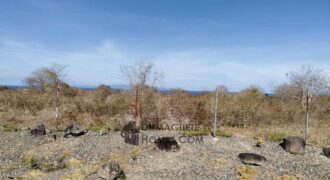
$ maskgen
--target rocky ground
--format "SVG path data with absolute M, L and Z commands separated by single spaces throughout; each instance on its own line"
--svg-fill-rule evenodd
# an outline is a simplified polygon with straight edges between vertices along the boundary
M 330 160 L 321 153 L 321 148 L 307 147 L 305 155 L 295 155 L 287 153 L 275 142 L 266 142 L 260 147 L 255 147 L 257 141 L 251 138 L 239 137 L 220 138 L 203 137 L 203 142 L 196 142 L 196 139 L 190 139 L 191 143 L 180 142 L 181 150 L 174 152 L 167 152 L 158 150 L 153 143 L 146 143 L 136 146 L 125 143 L 119 132 L 111 132 L 102 136 L 99 132 L 90 132 L 78 137 L 64 138 L 62 133 L 57 133 L 56 141 L 51 134 L 36 138 L 25 132 L 0 132 L 0 179 L 98 179 L 97 173 L 103 164 L 107 163 L 110 159 L 118 162 L 124 171 L 123 179 L 228 179 L 330 179 Z M 238 154 L 247 152 L 256 153 L 267 157 L 266 163 L 261 166 L 244 165 L 238 158 Z M 177 132 L 150 131 L 145 133 L 148 137 L 157 136 L 175 136 L 178 141 L 180 136 Z

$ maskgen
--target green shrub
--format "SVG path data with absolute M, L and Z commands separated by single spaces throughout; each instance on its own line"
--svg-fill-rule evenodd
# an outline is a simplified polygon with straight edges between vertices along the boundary
M 265 142 L 264 138 L 260 137 L 255 137 L 256 141 L 257 139 L 256 147 L 261 147 Z
M 126 180 L 127 179 L 124 171 L 122 170 L 120 173 L 120 175 L 118 179 L 122 180 Z
M 122 127 L 118 124 L 116 124 L 112 126 L 112 130 L 115 132 L 117 132 L 121 131 L 123 127 Z
M 70 156 L 71 156 L 71 154 L 66 152 L 64 152 L 64 154 L 58 159 L 54 162 L 49 163 L 44 166 L 43 170 L 47 172 L 60 170 L 63 169 L 67 168 L 68 166 L 65 161 L 66 158 Z
M 0 91 L 9 90 L 10 88 L 6 86 L 0 86 Z
M 194 136 L 205 136 L 209 135 L 209 131 L 207 130 L 196 130 L 192 131 L 185 131 L 181 133 L 182 135 L 187 136 L 191 136 L 189 137 Z
M 97 127 L 90 127 L 89 126 L 88 131 L 93 132 L 99 132 L 105 128 Z
M 20 130 L 17 126 L 12 124 L 7 124 L 9 125 L 4 125 L 3 128 L 4 132 L 15 132 Z
M 233 136 L 233 133 L 224 131 L 217 130 L 216 132 L 216 136 L 228 138 Z
M 275 142 L 279 142 L 283 140 L 283 137 L 284 139 L 287 135 L 284 133 L 273 133 L 269 135 L 269 140 Z
M 38 169 L 39 167 L 39 163 L 38 165 L 39 161 L 37 158 L 33 157 L 29 158 L 31 159 L 28 159 L 27 163 L 27 167 L 30 169 Z

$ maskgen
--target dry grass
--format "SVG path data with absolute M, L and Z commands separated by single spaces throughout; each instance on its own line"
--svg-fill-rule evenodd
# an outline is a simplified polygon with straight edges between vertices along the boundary
M 147 143 L 149 144 L 143 144 L 133 148 L 129 153 L 129 154 L 131 158 L 131 159 L 135 161 L 136 160 L 141 156 L 148 153 L 149 152 L 155 151 L 156 149 L 155 145 L 151 143 Z
M 241 166 L 236 169 L 239 177 L 238 178 L 238 179 L 243 180 L 252 180 L 256 179 L 259 175 L 258 171 L 256 170 L 251 166 Z
M 32 179 L 30 180 L 35 179 L 36 180 L 41 179 L 47 176 L 46 175 L 44 172 L 43 172 L 39 170 L 34 170 L 30 171 L 28 175 L 28 179 Z
M 234 136 L 251 137 L 256 139 L 257 138 L 261 138 L 265 140 L 270 141 L 270 137 L 273 136 L 274 140 L 278 141 L 280 139 L 285 136 L 303 136 L 303 134 L 302 130 L 304 129 L 302 125 L 294 125 L 291 124 L 287 125 L 280 126 L 264 127 L 257 127 L 244 129 L 240 128 L 223 127 L 222 129 L 233 133 Z M 322 127 L 310 127 L 310 135 L 307 144 L 312 145 L 317 147 L 321 147 L 325 146 L 330 145 L 330 130 L 329 132 L 330 127 L 326 126 Z
M 86 168 L 86 172 L 88 172 L 88 174 L 93 174 L 97 173 L 100 168 L 102 167 L 103 163 L 100 164 L 87 166 Z
M 206 159 L 206 158 L 201 161 L 207 165 L 207 166 L 211 167 L 216 170 L 222 170 L 223 168 L 227 168 L 230 164 L 231 163 L 227 160 L 223 158 L 221 158 L 217 157 L 219 158 Z
M 300 174 L 290 175 L 285 175 L 279 176 L 275 174 L 271 173 L 270 175 L 269 173 L 269 179 L 274 180 L 307 180 L 307 179 L 304 175 Z
M 127 167 L 129 163 L 129 161 L 128 157 L 121 153 L 116 152 L 112 152 L 110 155 L 110 159 L 115 161 L 119 163 L 119 165 L 125 169 L 125 167 Z
M 300 100 L 295 98 L 284 98 L 280 96 L 267 97 L 259 88 L 248 88 L 234 95 L 224 92 L 220 94 L 219 111 L 220 127 L 225 127 L 218 135 L 226 137 L 239 131 L 244 134 L 252 133 L 252 137 L 259 135 L 266 140 L 280 141 L 284 135 L 295 135 L 302 136 L 303 124 L 304 118 Z M 133 117 L 134 109 L 134 94 L 127 92 L 112 92 L 101 86 L 98 90 L 93 92 L 74 89 L 66 88 L 61 95 L 60 102 L 60 130 L 73 123 L 76 123 L 92 130 L 100 131 L 106 127 L 119 132 L 125 122 Z M 181 90 L 175 90 L 169 95 L 165 95 L 158 92 L 151 88 L 143 89 L 143 96 L 140 103 L 140 114 L 143 123 L 153 123 L 184 124 L 190 123 L 200 125 L 205 129 L 212 127 L 212 117 L 213 111 L 212 104 L 213 94 L 208 93 L 198 96 L 193 96 L 189 93 Z M 55 127 L 54 107 L 55 92 L 51 91 L 41 93 L 33 91 L 19 90 L 2 90 L 0 93 L 0 123 L 4 131 L 18 131 L 27 127 L 33 128 L 39 123 L 44 123 L 47 127 L 51 129 Z M 330 127 L 330 97 L 316 97 L 313 102 L 314 104 L 311 109 L 311 118 L 310 139 L 309 143 L 316 146 L 322 146 L 330 144 L 330 133 L 328 130 Z M 189 132 L 184 132 L 187 136 L 206 135 L 206 132 L 200 132 L 193 131 Z M 234 128 L 233 132 L 230 128 Z
M 79 160 L 74 158 L 72 158 L 68 160 L 68 165 L 72 167 L 81 167 L 85 165 L 87 163 L 83 160 Z
M 85 170 L 78 168 L 79 169 L 75 169 L 73 173 L 69 175 L 66 175 L 60 178 L 62 180 L 87 180 L 88 178 L 88 174 Z

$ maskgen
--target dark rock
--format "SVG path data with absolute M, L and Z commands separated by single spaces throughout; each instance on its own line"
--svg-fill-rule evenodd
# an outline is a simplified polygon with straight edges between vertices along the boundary
M 79 125 L 72 125 L 68 127 L 65 130 L 64 138 L 65 137 L 69 137 L 73 136 L 75 137 L 83 135 L 88 132 L 87 131 L 87 130 L 82 129 Z
M 125 133 L 121 135 L 124 135 L 124 142 L 132 145 L 139 145 L 140 133 Z
M 134 121 L 131 121 L 129 122 L 123 127 L 122 132 L 127 133 L 138 133 L 140 132 L 138 128 L 136 126 Z
M 155 142 L 156 146 L 161 150 L 170 151 L 176 151 L 180 150 L 180 147 L 178 143 L 175 139 L 174 137 L 160 137 L 162 138 L 158 138 Z
M 326 148 L 323 148 L 323 154 L 328 158 L 330 158 L 330 147 Z
M 267 159 L 263 156 L 257 154 L 251 153 L 240 153 L 238 156 L 241 161 L 245 164 L 256 165 L 260 166 L 265 163 Z
M 110 162 L 102 166 L 102 167 L 97 173 L 100 179 L 109 180 L 114 180 L 118 178 L 123 174 L 123 170 L 122 169 L 118 163 L 114 161 L 110 161 Z
M 134 145 L 138 145 L 139 143 L 139 132 L 140 132 L 138 128 L 136 126 L 134 121 L 131 121 L 127 123 L 123 128 L 121 132 L 121 135 L 124 139 L 125 143 L 131 144 Z
M 305 148 L 306 144 L 304 139 L 300 137 L 287 137 L 285 138 L 284 138 L 282 143 L 279 145 L 281 146 L 288 152 L 294 154 L 304 154 L 305 150 Z
M 46 135 L 46 129 L 44 124 L 41 124 L 39 125 L 34 129 L 30 131 L 30 134 L 34 136 L 41 136 Z
M 262 147 L 261 144 L 258 143 L 254 146 L 257 147 Z

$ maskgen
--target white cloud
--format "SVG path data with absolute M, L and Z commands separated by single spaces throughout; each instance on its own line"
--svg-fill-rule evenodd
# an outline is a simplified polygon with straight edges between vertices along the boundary
M 165 81 L 159 85 L 165 87 L 178 88 L 177 87 L 196 90 L 212 89 L 218 85 L 227 85 L 234 92 L 252 85 L 257 85 L 263 87 L 266 91 L 270 91 L 273 86 L 286 81 L 285 73 L 310 61 L 299 61 L 300 55 L 283 56 L 278 60 L 280 52 L 287 53 L 281 49 L 272 49 L 266 48 L 262 49 L 253 47 L 242 47 L 222 48 L 216 47 L 214 48 L 204 48 L 181 51 L 172 51 L 155 55 L 153 60 L 157 66 L 165 72 Z M 57 63 L 68 65 L 68 82 L 73 85 L 97 85 L 102 83 L 109 84 L 120 84 L 125 83 L 120 78 L 120 66 L 133 63 L 137 60 L 137 49 L 132 49 L 124 48 L 117 43 L 111 40 L 105 40 L 94 46 L 86 46 L 82 48 L 64 52 L 51 49 L 40 43 L 26 42 L 7 40 L 0 43 L 0 59 L 1 63 L 0 72 L 0 84 L 20 84 L 23 78 L 27 76 L 35 69 Z M 327 62 L 321 61 L 313 64 L 319 66 L 325 69 L 330 69 Z
M 157 61 L 166 71 L 166 81 L 169 86 L 180 87 L 185 87 L 191 89 L 212 89 L 218 85 L 227 85 L 231 91 L 237 91 L 252 85 L 256 85 L 261 87 L 267 92 L 271 91 L 274 86 L 287 81 L 285 74 L 289 71 L 295 70 L 300 66 L 306 63 L 321 67 L 325 69 L 329 69 L 329 63 L 322 56 L 312 61 L 306 57 L 312 53 L 317 53 L 321 54 L 325 52 L 324 48 L 322 49 L 314 49 L 302 52 L 301 49 L 304 49 L 304 46 L 295 46 L 285 48 L 282 46 L 253 47 L 238 46 L 234 47 L 219 47 L 195 49 L 184 51 L 169 53 L 158 56 Z
M 73 84 L 78 85 L 82 84 L 85 85 L 97 85 L 101 83 L 106 83 L 110 84 L 115 83 L 121 83 L 119 79 L 118 68 L 121 64 L 126 63 L 128 58 L 124 52 L 124 51 L 117 47 L 114 42 L 108 41 L 102 41 L 99 45 L 69 52 L 62 52 L 45 48 L 42 44 L 16 41 L 7 41 L 1 42 L 0 51 L 2 55 L 1 60 L 1 64 L 0 81 L 12 84 L 21 83 L 23 78 L 27 76 L 31 72 L 36 69 L 41 67 L 48 66 L 53 63 L 58 63 L 68 65 L 68 81 Z M 9 69 L 16 74 L 8 76 L 8 69 Z

